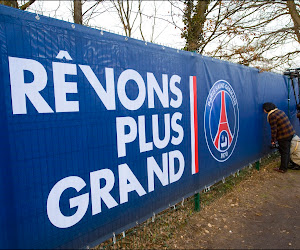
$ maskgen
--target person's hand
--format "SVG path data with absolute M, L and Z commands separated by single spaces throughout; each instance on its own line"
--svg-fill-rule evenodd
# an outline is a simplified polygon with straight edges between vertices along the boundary
M 269 147 L 273 148 L 271 149 L 278 148 L 278 143 L 276 142 L 271 142 L 271 146 Z

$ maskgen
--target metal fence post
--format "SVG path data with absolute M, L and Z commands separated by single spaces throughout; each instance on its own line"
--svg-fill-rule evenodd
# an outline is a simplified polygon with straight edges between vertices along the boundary
M 260 168 L 260 162 L 258 160 L 255 165 L 255 167 L 259 172 Z
M 200 193 L 196 193 L 194 196 L 194 202 L 195 204 L 194 209 L 196 212 L 200 211 Z

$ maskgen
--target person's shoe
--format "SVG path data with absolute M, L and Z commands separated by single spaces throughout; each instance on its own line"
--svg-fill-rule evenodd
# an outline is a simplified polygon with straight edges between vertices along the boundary
M 274 168 L 273 170 L 278 172 L 283 173 L 287 172 L 287 170 L 283 170 L 279 168 Z
M 294 170 L 300 170 L 300 166 L 292 162 L 291 161 L 288 167 L 289 169 Z

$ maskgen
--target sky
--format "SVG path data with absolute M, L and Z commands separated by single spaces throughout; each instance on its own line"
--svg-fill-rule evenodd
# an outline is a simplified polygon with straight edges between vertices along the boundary
M 171 47 L 178 49 L 183 48 L 185 44 L 185 40 L 181 36 L 181 30 L 172 24 L 173 21 L 170 14 L 171 10 L 171 4 L 167 1 L 144 1 L 141 7 L 144 14 L 142 17 L 142 23 L 141 25 L 144 37 L 146 41 Z M 110 1 L 105 1 L 97 6 L 97 10 L 89 20 L 84 20 L 89 26 L 108 31 L 118 34 L 125 35 L 124 29 L 118 17 L 116 9 L 112 8 Z M 44 1 L 38 0 L 32 5 L 30 7 L 29 11 L 67 21 L 73 22 L 72 11 L 72 1 Z M 136 18 L 132 35 L 133 38 L 142 39 L 140 31 L 140 18 L 137 14 L 137 0 L 134 4 L 131 18 L 132 22 Z M 179 27 L 183 28 L 183 23 L 180 16 L 173 15 L 174 21 Z M 84 3 L 83 8 L 83 12 L 90 8 L 95 2 L 93 1 Z M 175 11 L 181 11 L 173 5 L 172 10 Z M 156 17 L 155 24 L 152 17 L 154 14 L 152 13 L 156 13 Z M 183 5 L 179 1 L 176 5 Z

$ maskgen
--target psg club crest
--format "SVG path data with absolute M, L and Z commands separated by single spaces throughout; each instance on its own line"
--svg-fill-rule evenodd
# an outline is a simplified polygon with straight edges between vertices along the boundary
M 206 142 L 209 150 L 214 159 L 220 162 L 224 162 L 229 159 L 233 152 L 237 141 L 239 129 L 239 113 L 238 104 L 234 90 L 228 82 L 224 80 L 218 80 L 211 88 L 206 101 L 204 117 L 204 126 Z

